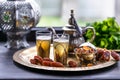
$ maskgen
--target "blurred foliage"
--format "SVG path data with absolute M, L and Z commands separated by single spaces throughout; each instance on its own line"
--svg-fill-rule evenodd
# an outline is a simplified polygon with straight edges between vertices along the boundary
M 96 36 L 93 42 L 94 45 L 98 47 L 110 49 L 120 49 L 120 25 L 118 25 L 118 24 L 115 19 L 116 18 L 110 17 L 102 21 L 98 21 L 91 23 L 89 23 L 85 26 L 90 26 L 94 27 L 96 32 Z M 93 33 L 90 31 L 92 30 L 88 30 L 85 35 L 84 35 L 86 40 L 90 39 Z

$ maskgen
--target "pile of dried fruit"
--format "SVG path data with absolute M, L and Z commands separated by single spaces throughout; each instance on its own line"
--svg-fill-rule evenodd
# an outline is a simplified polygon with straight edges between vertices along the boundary
M 117 52 L 110 50 L 99 48 L 97 50 L 96 59 L 99 61 L 103 61 L 101 62 L 105 61 L 109 61 L 110 59 L 110 55 L 114 60 L 119 61 L 120 60 L 120 56 Z
M 31 64 L 39 65 L 53 67 L 65 67 L 62 63 L 53 61 L 52 59 L 48 58 L 43 58 L 39 56 L 34 56 L 34 59 L 30 59 Z M 69 61 L 68 64 L 69 67 L 77 67 L 77 63 L 73 61 Z

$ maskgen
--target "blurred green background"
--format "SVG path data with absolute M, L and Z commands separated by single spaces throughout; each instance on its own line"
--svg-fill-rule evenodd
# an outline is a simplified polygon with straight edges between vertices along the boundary
M 88 23 L 92 22 L 106 19 L 108 17 L 116 17 L 116 19 L 120 24 L 120 9 L 119 11 L 120 4 L 120 0 L 86 0 L 88 1 L 82 0 L 35 0 L 38 4 L 40 6 L 41 14 L 41 18 L 37 26 L 42 26 L 40 27 L 49 26 L 64 26 L 68 24 L 68 20 L 70 16 L 70 10 L 72 9 L 74 10 L 74 14 L 77 22 L 79 26 L 85 26 L 87 22 Z
M 68 20 L 65 21 L 60 18 L 62 17 L 56 16 L 42 16 L 38 24 L 37 23 L 37 27 L 41 27 L 48 26 L 46 27 L 56 26 L 57 27 L 62 26 L 66 26 L 68 24 Z M 76 19 L 78 25 L 81 26 L 86 26 L 87 23 L 91 23 L 95 21 L 90 20 L 92 21 L 86 21 L 88 20 L 84 21 L 80 19 Z M 101 19 L 97 19 L 97 21 L 101 21 Z M 68 17 L 68 19 L 69 19 L 69 18 Z

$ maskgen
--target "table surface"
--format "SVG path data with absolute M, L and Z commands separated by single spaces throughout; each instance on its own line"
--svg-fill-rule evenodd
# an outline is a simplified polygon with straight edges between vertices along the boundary
M 95 70 L 90 71 L 78 72 L 57 72 L 53 71 L 41 70 L 34 69 L 27 67 L 24 66 L 17 63 L 13 61 L 13 56 L 16 51 L 19 51 L 17 50 L 11 50 L 4 47 L 5 42 L 0 42 L 0 79 L 120 79 L 120 61 L 118 62 L 114 65 L 106 68 Z M 34 42 L 30 42 L 31 47 L 36 45 L 35 44 Z

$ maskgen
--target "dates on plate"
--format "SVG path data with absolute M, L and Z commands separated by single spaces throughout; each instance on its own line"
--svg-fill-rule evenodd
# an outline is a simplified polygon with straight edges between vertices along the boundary
M 114 51 L 111 51 L 111 56 L 117 61 L 119 61 L 120 59 L 120 55 Z
M 64 65 L 62 63 L 58 62 L 54 62 L 52 59 L 48 58 L 43 58 L 39 56 L 34 56 L 34 59 L 30 59 L 31 64 L 37 64 L 35 65 L 39 64 L 43 66 L 56 67 L 64 67 Z
M 52 67 L 64 67 L 64 65 L 62 63 L 58 62 L 51 62 L 50 65 Z
M 68 62 L 68 66 L 71 67 L 77 67 L 77 63 L 76 62 L 71 60 L 71 61 Z

